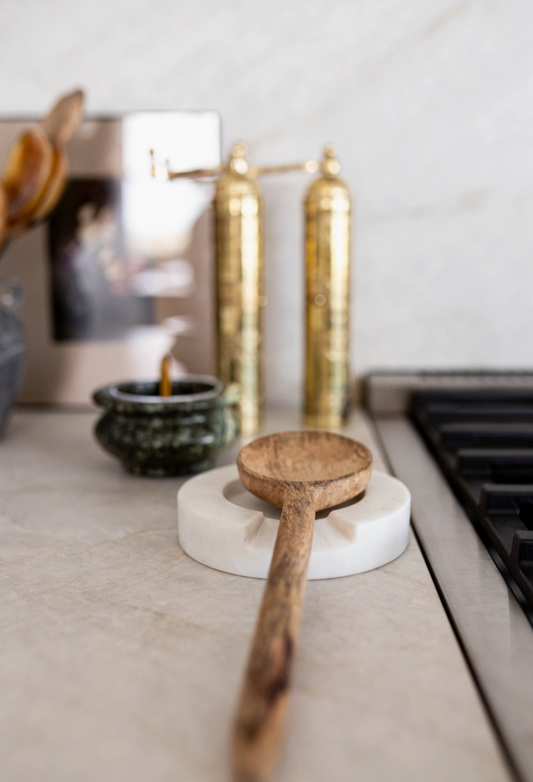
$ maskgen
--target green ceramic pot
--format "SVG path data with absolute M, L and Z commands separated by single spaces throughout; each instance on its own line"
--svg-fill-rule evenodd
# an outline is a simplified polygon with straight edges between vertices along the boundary
M 213 467 L 217 456 L 234 441 L 238 433 L 238 418 L 234 407 L 239 395 L 239 386 L 225 385 L 214 378 L 203 376 L 187 376 L 172 383 L 172 396 L 160 397 L 157 382 L 126 382 L 108 386 L 94 392 L 93 401 L 106 411 L 95 427 L 96 438 L 106 451 L 119 458 L 126 470 L 134 474 L 155 477 L 173 476 L 199 472 Z

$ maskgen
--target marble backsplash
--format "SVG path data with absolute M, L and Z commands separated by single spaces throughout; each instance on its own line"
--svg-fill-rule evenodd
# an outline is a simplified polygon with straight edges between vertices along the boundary
M 214 108 L 222 115 L 225 151 L 234 140 L 248 139 L 255 163 L 286 162 L 319 155 L 326 141 L 339 145 L 344 175 L 355 197 L 352 343 L 354 368 L 359 375 L 373 368 L 460 367 L 533 367 L 533 320 L 530 299 L 533 276 L 533 6 L 517 0 L 389 0 L 300 0 L 267 2 L 146 0 L 4 0 L 0 5 L 0 26 L 4 30 L 0 75 L 3 114 L 43 112 L 55 94 L 76 85 L 86 86 L 91 114 L 134 109 Z M 268 399 L 297 401 L 303 374 L 303 198 L 307 178 L 297 174 L 265 181 L 267 249 L 266 370 Z

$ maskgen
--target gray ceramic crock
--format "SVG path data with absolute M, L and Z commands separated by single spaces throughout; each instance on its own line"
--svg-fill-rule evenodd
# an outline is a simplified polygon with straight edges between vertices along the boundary
M 26 345 L 21 312 L 23 292 L 21 283 L 13 278 L 0 278 L 0 433 L 3 430 L 23 380 L 26 360 Z
M 172 382 L 172 396 L 160 397 L 157 382 L 126 382 L 110 385 L 95 391 L 93 401 L 105 411 L 95 427 L 96 439 L 108 452 L 120 459 L 126 470 L 134 474 L 155 477 L 180 475 L 202 471 L 213 467 L 217 456 L 234 441 L 238 433 L 238 420 L 235 407 L 239 394 L 239 386 L 225 385 L 215 378 L 204 376 L 188 376 Z

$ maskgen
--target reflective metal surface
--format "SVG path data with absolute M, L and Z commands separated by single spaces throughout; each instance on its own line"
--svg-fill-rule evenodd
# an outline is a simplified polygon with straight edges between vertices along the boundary
M 306 222 L 306 348 L 305 419 L 307 425 L 328 428 L 339 428 L 346 419 L 349 401 L 349 307 L 350 261 L 350 196 L 347 186 L 336 176 L 340 169 L 335 148 L 328 146 L 322 166 L 322 175 L 310 185 L 305 202 Z
M 316 172 L 320 166 L 316 161 L 264 167 L 252 167 L 247 160 L 247 145 L 240 143 L 232 148 L 230 158 L 226 164 L 208 169 L 197 169 L 186 171 L 171 171 L 168 166 L 158 163 L 158 156 L 152 151 L 152 175 L 156 178 L 178 179 L 189 178 L 218 177 L 214 201 L 215 221 L 217 351 L 217 376 L 225 382 L 237 383 L 242 387 L 239 406 L 242 434 L 254 435 L 261 428 L 264 406 L 262 356 L 262 309 L 268 303 L 263 291 L 263 202 L 257 179 L 258 175 L 283 173 L 293 171 Z M 323 170 L 329 170 L 327 159 Z M 330 161 L 335 169 L 336 161 Z
M 245 148 L 241 144 L 233 148 L 229 167 L 220 177 L 216 185 L 215 204 L 217 347 L 217 376 L 225 382 L 236 382 L 241 386 L 240 411 L 242 432 L 246 435 L 255 433 L 261 425 L 263 408 L 262 329 L 263 273 L 263 202 L 257 181 L 249 175 Z
M 501 391 L 527 389 L 533 388 L 533 373 L 524 371 L 470 371 L 461 370 L 453 372 L 449 371 L 393 372 L 379 372 L 368 377 L 365 382 L 366 405 L 375 413 L 403 413 L 407 411 L 412 393 L 419 390 L 448 390 L 480 390 L 488 388 L 497 389 Z
M 424 444 L 406 417 L 377 416 L 376 423 L 394 472 L 411 490 L 413 523 L 446 608 L 453 623 L 485 702 L 517 778 L 525 782 L 533 782 L 533 632 L 524 612 L 509 589 Z

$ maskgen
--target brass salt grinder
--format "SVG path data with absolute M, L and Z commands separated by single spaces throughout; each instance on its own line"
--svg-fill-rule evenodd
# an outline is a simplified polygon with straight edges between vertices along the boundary
M 306 393 L 305 416 L 309 424 L 321 427 L 339 427 L 347 412 L 349 379 L 348 353 L 349 212 L 350 200 L 346 186 L 336 178 L 339 168 L 335 149 L 328 146 L 323 163 L 311 162 L 259 168 L 250 166 L 247 159 L 247 146 L 241 142 L 232 148 L 229 161 L 220 167 L 183 172 L 170 172 L 168 168 L 152 164 L 152 174 L 166 179 L 217 177 L 214 202 L 215 224 L 217 356 L 217 376 L 224 382 L 237 382 L 241 387 L 240 407 L 241 431 L 246 435 L 256 434 L 261 425 L 263 408 L 262 353 L 262 308 L 268 303 L 263 292 L 263 202 L 257 179 L 258 175 L 293 171 L 322 172 L 320 177 L 309 187 L 306 200 L 306 265 L 307 269 L 306 344 Z

